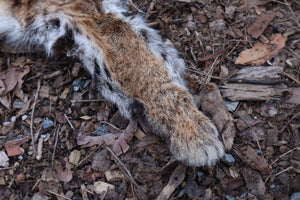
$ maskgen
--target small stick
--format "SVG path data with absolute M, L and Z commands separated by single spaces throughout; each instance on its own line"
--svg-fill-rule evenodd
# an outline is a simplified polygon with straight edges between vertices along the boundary
M 39 79 L 38 78 L 37 89 L 34 100 L 32 111 L 31 118 L 30 127 L 30 131 L 32 142 L 34 154 L 36 154 L 36 149 L 34 140 L 33 131 L 33 123 L 34 113 L 36 105 L 38 98 L 39 91 L 41 86 L 41 80 Z
M 43 144 L 44 139 L 40 137 L 39 140 L 37 149 L 37 153 L 36 158 L 37 160 L 41 160 L 42 156 L 42 152 Z
M 224 80 L 230 83 L 244 83 L 257 84 L 272 85 L 282 83 L 288 82 L 285 80 L 279 80 L 281 79 L 274 80 L 268 79 L 270 80 L 257 80 L 243 79 L 232 78 Z
M 93 99 L 89 100 L 71 100 L 71 103 L 80 103 L 93 102 L 101 102 L 105 100 L 94 100 L 96 99 L 92 100 Z
M 291 149 L 283 154 L 281 155 L 270 164 L 271 166 L 277 162 L 278 160 L 282 158 L 288 154 L 293 152 L 295 150 L 300 150 L 300 147 L 296 147 L 292 149 Z
M 104 121 L 100 121 L 100 123 L 102 123 L 106 124 L 119 131 L 121 131 L 121 130 L 112 124 L 108 122 Z
M 283 72 L 283 76 L 284 75 L 296 82 L 296 83 L 300 85 L 300 80 L 299 82 L 296 78 L 289 74 L 285 72 Z
M 71 122 L 70 121 L 67 115 L 64 113 L 64 117 L 65 117 L 72 130 L 76 131 L 75 130 L 75 129 Z
M 107 146 L 106 147 L 106 148 L 112 155 L 115 159 L 116 164 L 117 164 L 126 177 L 137 187 L 139 187 L 139 185 L 135 180 L 131 174 L 130 172 L 125 165 L 112 150 L 112 149 Z
M 52 157 L 52 163 L 51 161 L 53 167 L 54 165 L 54 159 L 57 145 L 58 139 L 58 132 L 60 128 L 60 126 L 59 124 L 55 132 L 56 136 L 55 134 L 55 141 Z
M 291 118 L 286 124 L 279 132 L 280 133 L 282 133 L 291 122 L 292 121 L 299 115 L 300 115 L 300 112 L 299 112 Z
M 98 144 L 100 145 L 92 152 L 78 163 L 75 167 L 76 168 L 79 166 L 90 157 L 98 150 L 99 150 L 102 144 Z
M 73 200 L 69 198 L 59 194 L 50 190 L 47 190 L 47 192 L 49 192 L 51 194 L 55 195 L 55 196 L 63 198 L 64 199 L 71 200 Z
M 295 168 L 292 166 L 289 167 L 275 174 L 275 177 L 289 170 Z

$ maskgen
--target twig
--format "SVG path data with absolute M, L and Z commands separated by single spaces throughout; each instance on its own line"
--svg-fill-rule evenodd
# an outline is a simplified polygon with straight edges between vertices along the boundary
M 296 83 L 300 85 L 300 80 L 299 82 L 296 78 L 289 74 L 285 72 L 282 72 L 282 74 L 286 76 L 296 82 Z
M 64 113 L 64 117 L 65 117 L 72 130 L 76 131 L 75 130 L 75 129 L 71 122 L 70 121 L 67 115 Z
M 71 103 L 80 103 L 93 102 L 101 102 L 105 100 L 94 100 L 90 99 L 92 100 L 71 100 Z
M 289 167 L 275 174 L 275 177 L 289 170 L 295 168 L 292 166 Z
M 63 199 L 72 200 L 72 199 L 65 196 L 59 194 L 50 190 L 47 190 L 47 192 L 49 192 L 51 194 L 55 195 L 55 196 L 63 198 Z
M 130 172 L 125 165 L 112 150 L 107 146 L 106 145 L 106 149 L 111 153 L 114 158 L 116 163 L 124 174 L 136 187 L 140 187 L 138 183 L 137 183 L 133 177 Z
M 282 83 L 288 82 L 285 80 L 270 80 L 272 79 L 266 80 L 257 80 L 241 79 L 233 78 L 229 78 L 229 79 L 224 80 L 230 83 L 244 83 L 257 84 L 272 85 Z
M 60 127 L 60 126 L 59 124 L 55 132 L 55 141 L 52 157 L 52 163 L 51 161 L 52 165 L 53 167 L 54 165 L 54 161 L 56 149 L 58 140 L 58 135 L 60 134 L 58 134 Z
M 102 123 L 106 124 L 119 131 L 121 131 L 121 130 L 112 124 L 108 122 L 104 121 L 100 121 L 100 123 Z
M 37 89 L 34 100 L 32 111 L 31 118 L 30 127 L 30 131 L 32 142 L 34 154 L 36 154 L 36 150 L 34 138 L 33 133 L 33 122 L 35 109 L 38 98 L 39 91 L 41 86 L 41 80 L 39 79 L 38 78 Z
M 139 12 L 145 14 L 145 12 L 139 9 L 132 1 L 133 0 L 128 0 L 129 3 Z
M 282 133 L 291 122 L 292 121 L 299 115 L 300 115 L 300 112 L 299 112 L 291 118 L 286 124 L 279 132 L 280 133 Z
M 291 153 L 295 150 L 300 150 L 300 147 L 296 147 L 292 149 L 291 149 L 283 154 L 281 155 L 270 164 L 271 166 L 277 162 L 277 161 L 290 153 Z
M 298 18 L 291 7 L 291 3 L 290 5 L 286 0 L 283 1 L 287 4 L 287 6 L 292 14 L 296 23 L 298 27 L 299 28 L 300 28 L 300 24 L 298 20 Z
M 99 146 L 87 156 L 78 163 L 75 167 L 76 168 L 79 166 L 90 157 L 97 151 L 99 150 L 102 144 L 99 144 Z

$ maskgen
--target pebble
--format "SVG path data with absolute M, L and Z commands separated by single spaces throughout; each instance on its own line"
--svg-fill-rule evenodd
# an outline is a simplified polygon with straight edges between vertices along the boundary
M 223 162 L 229 165 L 233 165 L 235 162 L 235 161 L 234 157 L 230 154 L 225 153 L 225 154 L 221 159 Z
M 296 192 L 292 194 L 290 198 L 290 200 L 300 200 L 300 192 Z
M 28 117 L 28 115 L 22 115 L 21 120 L 22 118 L 22 121 L 26 120 Z
M 235 197 L 231 195 L 227 195 L 224 197 L 228 200 L 235 200 Z
M 53 121 L 48 119 L 49 118 L 45 118 L 44 120 L 43 127 L 45 129 L 52 127 L 54 124 L 54 122 Z
M 200 177 L 204 176 L 204 172 L 200 171 L 198 171 L 197 174 L 198 177 Z
M 228 110 L 228 111 L 233 112 L 235 111 L 239 103 L 239 101 L 232 101 L 224 100 L 224 102 Z

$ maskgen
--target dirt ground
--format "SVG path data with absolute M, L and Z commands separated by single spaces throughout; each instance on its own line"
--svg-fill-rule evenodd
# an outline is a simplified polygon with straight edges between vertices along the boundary
M 145 16 L 150 26 L 160 31 L 166 43 L 177 48 L 189 69 L 186 78 L 198 105 L 216 123 L 227 149 L 227 155 L 213 167 L 187 167 L 171 159 L 167 144 L 161 138 L 138 131 L 126 153 L 118 157 L 112 154 L 110 148 L 104 145 L 98 145 L 86 148 L 78 145 L 76 139 L 78 135 L 102 135 L 109 132 L 115 133 L 125 128 L 128 122 L 121 117 L 116 107 L 105 101 L 91 87 L 91 78 L 78 61 L 68 59 L 50 60 L 38 52 L 15 52 L 1 43 L 0 63 L 0 199 L 85 199 L 192 199 L 196 200 L 209 199 L 283 199 L 300 200 L 300 56 L 300 2 L 296 0 L 163 0 L 130 1 L 132 13 L 139 13 Z

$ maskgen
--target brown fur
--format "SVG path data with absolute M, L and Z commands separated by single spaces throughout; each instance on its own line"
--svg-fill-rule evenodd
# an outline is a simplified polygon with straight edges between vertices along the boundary
M 126 95 L 131 98 L 136 98 L 144 104 L 146 109 L 146 123 L 153 127 L 153 131 L 164 137 L 169 141 L 172 154 L 178 159 L 190 165 L 196 165 L 211 164 L 215 162 L 217 158 L 223 155 L 223 147 L 218 138 L 216 129 L 212 124 L 209 119 L 205 116 L 195 107 L 193 99 L 188 90 L 173 83 L 168 71 L 164 65 L 164 61 L 156 56 L 148 49 L 147 45 L 143 39 L 135 33 L 131 25 L 123 21 L 112 14 L 108 14 L 104 15 L 100 13 L 96 3 L 91 0 L 15 0 L 11 2 L 13 15 L 22 22 L 24 26 L 28 26 L 37 15 L 43 10 L 43 12 L 54 12 L 61 13 L 68 18 L 79 32 L 91 40 L 96 50 L 103 51 L 105 64 L 112 78 L 116 80 Z M 216 158 L 210 163 L 205 160 L 209 158 L 209 153 L 214 153 Z M 207 147 L 213 147 L 209 151 Z

